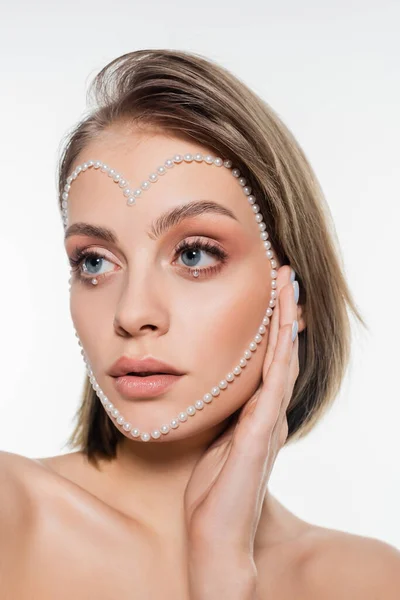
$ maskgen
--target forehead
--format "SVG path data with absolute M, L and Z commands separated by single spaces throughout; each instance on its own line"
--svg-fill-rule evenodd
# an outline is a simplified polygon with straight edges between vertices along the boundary
M 211 200 L 229 208 L 235 215 L 238 221 L 245 225 L 254 233 L 253 214 L 236 178 L 232 176 L 231 169 L 194 161 L 190 162 L 183 161 L 170 168 L 137 197 L 133 205 L 128 207 L 124 190 L 105 173 L 92 168 L 81 174 L 73 183 L 69 198 L 69 223 L 76 221 L 96 222 L 103 225 L 105 220 L 112 220 L 118 228 L 118 215 L 122 226 L 132 219 L 144 226 L 148 225 L 157 214 L 193 201 L 202 200 Z M 141 131 L 122 126 L 116 126 L 107 130 L 86 145 L 72 165 L 71 172 L 78 165 L 90 159 L 102 161 L 128 181 L 128 187 L 132 190 L 139 188 L 168 159 L 172 159 L 175 155 L 188 153 L 217 156 L 215 152 L 195 141 L 183 140 L 168 133 L 151 130 Z

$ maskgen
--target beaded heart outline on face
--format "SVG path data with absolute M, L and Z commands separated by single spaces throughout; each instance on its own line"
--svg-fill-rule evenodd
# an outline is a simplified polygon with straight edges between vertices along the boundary
M 206 405 L 211 404 L 212 400 L 228 387 L 243 370 L 261 342 L 268 326 L 277 299 L 277 281 L 277 266 L 260 209 L 252 192 L 252 188 L 247 185 L 246 179 L 242 177 L 238 168 L 232 168 L 232 161 L 208 155 L 184 153 L 165 160 L 164 165 L 159 166 L 138 188 L 131 188 L 129 182 L 118 172 L 99 160 L 89 160 L 77 166 L 67 178 L 62 192 L 61 212 L 64 231 L 67 227 L 68 221 L 68 198 L 72 183 L 77 178 L 79 174 L 93 168 L 109 176 L 120 187 L 123 194 L 127 199 L 126 203 L 129 207 L 135 205 L 137 199 L 154 183 L 170 169 L 179 164 L 195 162 L 202 162 L 219 167 L 223 166 L 231 170 L 232 176 L 236 178 L 254 214 L 260 237 L 265 253 L 271 264 L 271 295 L 268 307 L 256 334 L 245 350 L 237 365 L 215 386 L 201 398 L 181 412 L 167 424 L 163 424 L 159 429 L 153 429 L 151 433 L 142 432 L 131 424 L 109 400 L 99 386 L 76 330 L 75 331 L 91 385 L 114 425 L 119 429 L 118 425 L 133 438 L 139 438 L 145 442 L 168 434 L 171 429 L 177 429 L 181 423 L 185 423 Z M 198 271 L 194 268 L 193 276 L 197 277 Z M 97 278 L 92 279 L 93 286 L 97 284 Z

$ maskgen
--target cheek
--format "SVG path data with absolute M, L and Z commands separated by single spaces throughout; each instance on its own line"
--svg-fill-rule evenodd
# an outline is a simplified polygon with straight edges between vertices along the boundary
M 190 299 L 189 303 L 181 304 L 181 314 L 187 314 L 181 329 L 186 331 L 184 345 L 186 358 L 183 362 L 191 373 L 197 376 L 195 394 L 200 397 L 214 386 L 238 365 L 246 350 L 256 334 L 264 316 L 270 297 L 270 270 L 265 269 L 262 279 L 259 274 L 263 264 L 252 263 L 220 285 L 209 285 L 207 294 L 200 289 Z M 267 345 L 269 330 L 268 326 L 261 342 L 241 372 L 220 396 L 226 398 L 226 403 L 220 403 L 223 417 L 233 412 L 245 402 L 252 395 L 259 385 L 263 362 Z
M 90 300 L 90 291 L 84 289 L 81 284 L 76 284 L 75 288 L 72 288 L 70 298 L 70 312 L 74 327 L 79 336 L 79 338 L 93 365 L 98 365 L 103 363 L 108 354 L 104 352 L 104 348 L 110 348 L 110 324 L 114 320 L 113 305 L 107 294 L 99 294 L 95 289 L 92 297 L 96 296 L 95 300 Z

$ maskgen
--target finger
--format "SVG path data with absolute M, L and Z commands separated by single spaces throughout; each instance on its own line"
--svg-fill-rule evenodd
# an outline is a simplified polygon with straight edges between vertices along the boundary
M 282 402 L 281 409 L 277 422 L 274 435 L 277 437 L 278 443 L 278 447 L 280 448 L 285 444 L 288 434 L 287 410 L 291 400 L 293 393 L 294 386 L 299 374 L 299 367 L 298 348 L 299 344 L 298 339 L 297 335 L 294 343 L 292 355 L 289 368 L 289 374 L 284 402 Z
M 269 325 L 268 344 L 263 365 L 262 374 L 263 381 L 267 375 L 269 367 L 273 359 L 279 332 L 280 322 L 280 306 L 279 297 L 282 289 L 290 280 L 291 271 L 289 266 L 287 265 L 280 268 L 277 283 L 277 287 L 276 289 L 278 294 L 276 304 L 273 310 Z

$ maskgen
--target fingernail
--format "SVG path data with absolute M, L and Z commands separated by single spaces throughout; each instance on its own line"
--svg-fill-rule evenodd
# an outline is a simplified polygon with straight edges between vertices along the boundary
M 294 290 L 295 302 L 297 305 L 299 298 L 299 285 L 297 280 L 296 280 L 292 282 L 292 283 Z
M 296 274 L 293 268 L 291 266 L 291 270 L 290 281 L 293 282 L 295 280 Z
M 292 342 L 294 342 L 298 332 L 298 321 L 296 320 L 293 321 L 292 330 Z

